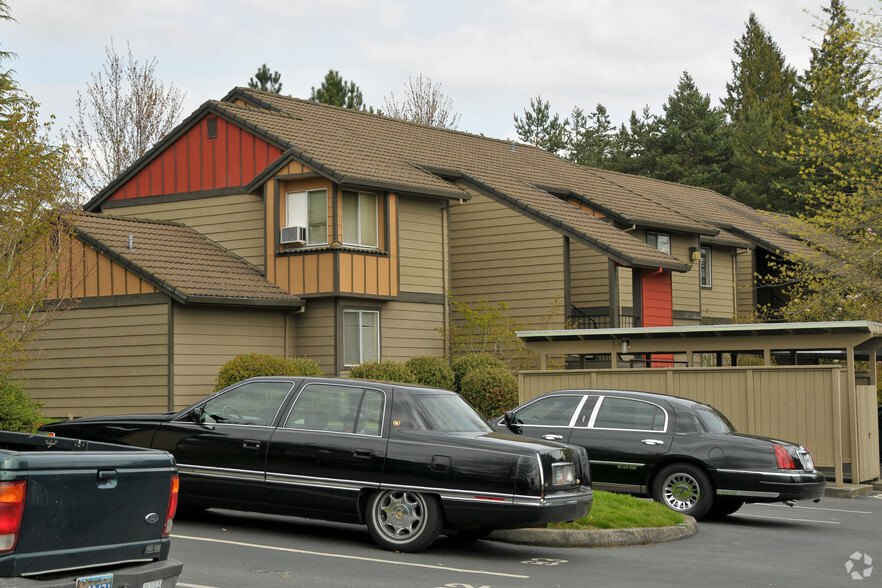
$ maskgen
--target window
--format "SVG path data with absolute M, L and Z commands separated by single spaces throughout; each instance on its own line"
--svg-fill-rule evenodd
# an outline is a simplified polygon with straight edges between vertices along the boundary
M 254 382 L 239 386 L 207 401 L 203 407 L 202 420 L 207 423 L 218 423 L 248 425 L 270 426 L 283 401 L 292 387 L 291 383 L 283 382 Z
M 666 413 L 661 407 L 647 402 L 621 398 L 604 397 L 594 420 L 593 427 L 607 429 L 637 430 L 648 431 L 666 431 Z
M 286 428 L 374 435 L 380 435 L 384 398 L 381 391 L 357 387 L 321 384 L 309 384 L 301 391 L 285 423 Z
M 316 190 L 297 192 L 289 192 L 286 196 L 286 226 L 290 227 L 299 226 L 307 228 L 307 245 L 322 245 L 328 243 L 328 206 L 327 193 L 325 189 Z
M 343 229 L 342 240 L 344 244 L 366 247 L 378 247 L 378 228 L 377 195 L 370 193 L 343 191 L 343 206 L 342 217 Z
M 653 232 L 647 231 L 646 236 L 646 242 L 651 246 L 669 255 L 671 252 L 671 243 L 670 234 Z
M 524 407 L 516 413 L 517 424 L 548 426 L 569 426 L 575 411 L 582 402 L 583 396 L 567 396 L 552 396 L 534 402 Z
M 379 329 L 379 311 L 359 310 L 345 310 L 343 314 L 344 366 L 354 366 L 366 362 L 379 360 L 380 354 Z
M 710 288 L 712 285 L 711 262 L 711 248 L 704 246 L 699 248 L 700 253 L 699 268 L 700 286 Z

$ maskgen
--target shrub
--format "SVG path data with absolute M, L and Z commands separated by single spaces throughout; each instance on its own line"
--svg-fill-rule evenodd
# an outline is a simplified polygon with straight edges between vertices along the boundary
M 365 362 L 350 369 L 349 378 L 394 382 L 405 383 L 416 383 L 414 376 L 403 363 L 392 360 L 381 360 L 383 361 Z
M 42 403 L 37 401 L 33 400 L 22 384 L 0 376 L 0 429 L 9 431 L 30 433 L 35 431 L 38 420 L 42 418 Z
M 474 369 L 465 374 L 461 382 L 461 395 L 486 419 L 494 418 L 513 408 L 518 405 L 518 379 L 505 368 L 496 367 L 484 369 Z
M 467 373 L 476 370 L 501 369 L 508 371 L 507 365 L 501 360 L 487 353 L 467 353 L 457 357 L 452 361 L 451 366 L 454 373 L 454 386 L 456 391 L 461 391 L 462 387 L 462 380 Z
M 219 390 L 248 378 L 260 376 L 324 376 L 323 372 L 315 360 L 304 358 L 287 359 L 267 354 L 252 353 L 238 356 L 226 362 L 219 371 L 216 382 L 215 391 Z
M 405 363 L 406 367 L 414 377 L 414 382 L 421 385 L 429 386 L 446 389 L 453 389 L 455 379 L 453 370 L 445 359 L 435 356 L 414 356 Z

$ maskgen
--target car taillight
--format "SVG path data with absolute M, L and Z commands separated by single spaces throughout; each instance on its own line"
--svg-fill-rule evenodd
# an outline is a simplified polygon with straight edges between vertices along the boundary
M 173 474 L 171 481 L 171 485 L 167 513 L 165 523 L 162 534 L 164 536 L 170 535 L 175 514 L 177 509 L 179 490 L 179 478 L 177 474 Z
M 782 469 L 797 469 L 791 456 L 785 447 L 781 445 L 775 444 L 774 448 L 778 467 Z
M 0 553 L 13 551 L 16 545 L 23 515 L 26 492 L 26 481 L 0 483 Z

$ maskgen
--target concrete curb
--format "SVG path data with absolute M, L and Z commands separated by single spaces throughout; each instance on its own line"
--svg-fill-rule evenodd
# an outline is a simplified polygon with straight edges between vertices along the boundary
M 595 548 L 653 544 L 673 541 L 689 537 L 697 533 L 698 525 L 695 519 L 687 516 L 685 524 L 671 527 L 588 530 L 520 529 L 493 531 L 487 539 L 508 543 L 552 547 Z

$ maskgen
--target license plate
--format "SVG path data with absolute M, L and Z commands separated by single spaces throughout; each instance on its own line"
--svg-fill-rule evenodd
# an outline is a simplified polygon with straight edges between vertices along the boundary
M 553 482 L 554 485 L 565 485 L 574 484 L 575 480 L 574 467 L 573 463 L 557 463 L 552 464 Z
M 113 574 L 107 574 L 105 575 L 81 578 L 76 579 L 76 588 L 112 588 L 113 582 Z

